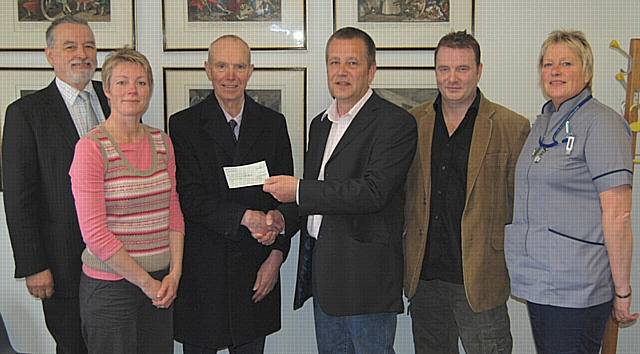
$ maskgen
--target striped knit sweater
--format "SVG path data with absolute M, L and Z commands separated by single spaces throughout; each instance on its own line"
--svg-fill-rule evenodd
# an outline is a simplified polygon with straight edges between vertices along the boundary
M 95 129 L 89 133 L 88 138 L 96 142 L 100 148 L 105 163 L 104 189 L 107 223 L 107 227 L 123 245 L 126 250 L 142 268 L 149 272 L 168 268 L 170 261 L 169 236 L 169 226 L 171 182 L 167 166 L 169 160 L 166 137 L 161 131 L 144 125 L 145 131 L 150 137 L 153 151 L 151 168 L 141 171 L 132 166 L 107 131 L 101 128 Z M 84 265 L 96 270 L 116 274 L 109 266 L 85 248 L 82 257 Z

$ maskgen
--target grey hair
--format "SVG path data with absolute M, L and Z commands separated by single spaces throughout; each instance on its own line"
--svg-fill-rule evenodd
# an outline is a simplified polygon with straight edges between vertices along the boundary
M 89 27 L 88 21 L 84 19 L 75 17 L 71 15 L 66 16 L 62 17 L 55 20 L 50 24 L 46 31 L 46 40 L 48 48 L 52 48 L 54 44 L 55 38 L 55 29 L 59 26 L 63 24 L 74 24 L 81 25 Z

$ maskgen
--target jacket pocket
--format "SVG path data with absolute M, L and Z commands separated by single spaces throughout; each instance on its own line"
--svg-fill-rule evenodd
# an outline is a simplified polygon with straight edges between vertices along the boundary
M 381 215 L 363 215 L 359 216 L 354 216 L 352 223 L 353 226 L 351 236 L 354 240 L 365 243 L 377 243 L 387 245 L 391 236 L 385 217 Z M 399 228 L 399 237 L 402 231 Z
M 549 227 L 548 231 L 555 235 L 579 242 L 585 243 L 590 245 L 594 245 L 603 246 L 606 244 L 600 242 L 596 242 L 580 239 L 581 238 L 571 236 L 561 232 L 555 230 Z

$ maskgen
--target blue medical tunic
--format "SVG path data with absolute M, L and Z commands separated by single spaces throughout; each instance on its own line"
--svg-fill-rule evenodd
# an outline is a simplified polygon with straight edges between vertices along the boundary
M 613 187 L 632 184 L 632 162 L 631 133 L 627 122 L 617 113 L 594 98 L 589 100 L 591 93 L 589 89 L 585 89 L 577 96 L 563 103 L 557 112 L 551 103 L 546 104 L 534 124 L 516 165 L 513 223 L 505 227 L 505 254 L 513 295 L 534 303 L 573 308 L 584 308 L 610 301 L 614 293 L 611 273 L 602 225 L 602 208 L 598 194 Z M 540 145 L 540 137 L 547 146 L 557 141 L 557 145 L 546 149 L 537 163 L 533 153 Z M 571 111 L 586 100 L 570 119 L 568 128 L 563 122 Z M 567 145 L 569 136 L 574 136 L 573 148 L 568 154 Z

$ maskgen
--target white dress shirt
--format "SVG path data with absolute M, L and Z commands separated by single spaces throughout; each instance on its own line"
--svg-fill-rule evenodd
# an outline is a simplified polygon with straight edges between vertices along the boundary
M 365 95 L 351 108 L 351 110 L 341 117 L 338 112 L 336 100 L 334 100 L 321 118 L 322 119 L 328 118 L 332 123 L 325 147 L 322 162 L 317 180 L 324 180 L 324 174 L 325 166 L 342 137 L 355 117 L 374 92 L 369 88 Z M 317 239 L 323 216 L 316 214 L 314 215 L 309 215 L 307 221 L 307 230 L 310 236 Z M 298 193 L 299 191 L 299 183 L 298 185 Z
M 80 114 L 76 105 L 74 104 L 80 92 L 80 91 L 60 79 L 57 76 L 55 80 L 58 89 L 62 96 L 68 111 L 71 116 L 77 131 L 81 137 L 84 132 L 84 128 L 88 125 L 84 122 L 88 117 L 84 117 Z M 94 89 L 92 82 L 90 81 L 83 90 L 88 92 L 90 97 L 90 103 L 99 124 L 103 123 L 106 119 L 103 112 L 97 95 Z

